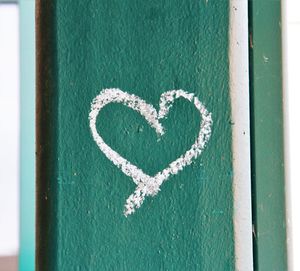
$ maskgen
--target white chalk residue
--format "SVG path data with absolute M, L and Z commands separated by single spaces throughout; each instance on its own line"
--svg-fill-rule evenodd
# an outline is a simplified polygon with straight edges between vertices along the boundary
M 133 194 L 130 195 L 126 201 L 124 213 L 127 216 L 135 212 L 135 209 L 140 207 L 146 196 L 155 196 L 160 190 L 161 184 L 168 179 L 171 175 L 175 175 L 200 155 L 205 147 L 210 137 L 211 133 L 212 118 L 211 115 L 195 95 L 181 90 L 174 90 L 168 91 L 162 94 L 160 100 L 160 105 L 158 113 L 152 105 L 148 104 L 142 99 L 135 95 L 126 93 L 119 89 L 115 88 L 110 89 L 104 89 L 93 101 L 91 105 L 91 111 L 89 115 L 89 119 L 92 135 L 99 148 L 106 156 L 110 160 L 126 175 L 132 178 L 137 186 Z M 177 159 L 169 164 L 167 168 L 159 172 L 154 176 L 149 176 L 136 166 L 132 164 L 107 145 L 99 134 L 96 127 L 96 120 L 101 109 L 106 105 L 110 103 L 120 103 L 140 113 L 146 119 L 150 126 L 154 128 L 159 136 L 164 134 L 164 129 L 159 120 L 166 117 L 174 101 L 182 97 L 193 103 L 199 112 L 201 117 L 200 131 L 196 140 L 189 150 L 187 151 Z

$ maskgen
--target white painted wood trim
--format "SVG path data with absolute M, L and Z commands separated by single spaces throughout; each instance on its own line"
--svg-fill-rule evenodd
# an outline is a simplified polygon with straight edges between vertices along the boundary
M 249 82 L 248 25 L 248 5 L 247 0 L 230 0 L 229 58 L 230 66 L 230 90 L 232 109 L 232 113 L 233 153 L 233 173 L 234 217 L 235 255 L 235 266 L 237 271 L 248 271 L 253 270 L 252 222 L 251 199 L 251 175 L 250 152 L 250 117 L 249 94 Z

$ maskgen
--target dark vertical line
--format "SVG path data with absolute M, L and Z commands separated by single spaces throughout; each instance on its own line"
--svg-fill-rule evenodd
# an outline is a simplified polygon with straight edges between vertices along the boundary
M 251 147 L 250 151 L 251 163 L 251 182 L 252 204 L 252 225 L 253 233 L 252 231 L 253 239 L 253 264 L 254 270 L 258 270 L 258 262 L 257 258 L 258 258 L 256 233 L 257 223 L 257 213 L 256 204 L 257 200 L 256 195 L 255 169 L 255 136 L 254 103 L 254 99 L 253 90 L 254 86 L 253 63 L 253 0 L 248 0 L 248 17 L 249 39 L 249 88 L 250 94 L 249 92 L 250 110 L 250 143 Z
M 57 184 L 56 180 L 57 164 L 57 104 L 58 100 L 57 85 L 57 64 L 56 35 L 56 0 L 47 1 L 37 0 L 36 5 L 36 270 L 44 271 L 49 270 L 53 271 L 57 269 L 56 262 L 57 264 L 57 238 L 53 238 L 57 233 Z

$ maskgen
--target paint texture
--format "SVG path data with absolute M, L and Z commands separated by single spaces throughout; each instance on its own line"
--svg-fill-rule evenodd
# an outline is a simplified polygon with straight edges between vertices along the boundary
M 176 1 L 98 0 L 84 1 L 55 0 L 51 1 L 38 1 L 37 10 L 38 65 L 37 108 L 37 270 L 132 270 L 234 270 L 234 246 L 232 180 L 232 141 L 228 54 L 229 13 L 227 1 Z M 136 190 L 137 184 L 112 163 L 96 144 L 92 135 L 88 117 L 91 111 L 91 103 L 102 89 L 118 88 L 145 101 L 149 110 L 157 109 L 155 129 L 144 116 L 121 103 L 110 103 L 102 108 L 95 125 L 104 142 L 125 159 L 149 176 L 154 176 L 188 151 L 197 140 L 203 119 L 195 105 L 196 97 L 212 115 L 213 121 L 210 138 L 200 156 L 178 173 L 159 185 L 160 191 L 155 197 L 147 196 L 134 214 L 125 217 L 123 213 L 125 200 Z M 168 111 L 159 111 L 160 96 L 169 90 L 184 90 L 195 95 L 175 99 Z M 158 137 L 156 133 L 166 132 Z
M 287 250 L 287 225 L 285 195 L 285 179 L 284 146 L 283 95 L 282 66 L 282 42 L 281 1 L 263 1 L 255 0 L 250 2 L 249 10 L 250 26 L 250 69 L 251 125 L 251 147 L 253 210 L 253 230 L 254 252 L 254 269 L 259 271 L 268 270 L 289 270 Z

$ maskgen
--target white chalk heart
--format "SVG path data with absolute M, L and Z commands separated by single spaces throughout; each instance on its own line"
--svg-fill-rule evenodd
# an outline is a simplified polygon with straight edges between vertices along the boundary
M 152 105 L 147 103 L 142 99 L 135 95 L 127 93 L 117 88 L 103 89 L 99 95 L 95 97 L 91 105 L 91 109 L 89 116 L 90 127 L 93 138 L 100 149 L 106 156 L 110 160 L 126 175 L 132 178 L 137 186 L 133 194 L 130 195 L 126 201 L 124 213 L 126 216 L 133 213 L 135 209 L 140 207 L 146 196 L 153 196 L 157 194 L 160 189 L 161 184 L 172 175 L 175 175 L 200 155 L 205 147 L 210 137 L 211 133 L 212 119 L 211 115 L 199 100 L 193 93 L 188 93 L 182 90 L 173 90 L 163 93 L 160 98 L 159 109 L 158 113 Z M 110 147 L 104 141 L 97 131 L 96 124 L 97 117 L 101 109 L 106 105 L 110 103 L 120 103 L 140 113 L 146 119 L 150 126 L 154 128 L 159 135 L 164 135 L 164 130 L 159 120 L 167 116 L 168 112 L 174 101 L 180 97 L 184 98 L 193 103 L 196 108 L 199 112 L 201 117 L 200 131 L 196 140 L 189 150 L 187 151 L 177 159 L 169 164 L 168 167 L 159 172 L 154 176 L 150 176 L 124 158 Z

